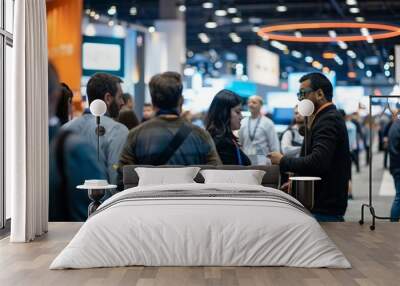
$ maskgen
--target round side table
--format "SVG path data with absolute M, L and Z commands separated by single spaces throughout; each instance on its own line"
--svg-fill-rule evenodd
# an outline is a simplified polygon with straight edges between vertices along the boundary
M 316 182 L 321 180 L 321 178 L 319 177 L 303 177 L 297 176 L 299 177 L 291 177 L 289 178 L 290 184 L 290 194 L 303 204 L 307 209 L 311 211 L 313 209 L 315 200 L 314 197 L 315 188 L 315 184 Z
M 101 200 L 104 196 L 107 189 L 114 189 L 118 187 L 115 185 L 98 186 L 84 185 L 80 185 L 75 188 L 80 189 L 87 189 L 88 193 L 88 196 L 92 202 L 89 204 L 88 209 L 88 217 L 97 210 L 97 209 L 101 204 Z

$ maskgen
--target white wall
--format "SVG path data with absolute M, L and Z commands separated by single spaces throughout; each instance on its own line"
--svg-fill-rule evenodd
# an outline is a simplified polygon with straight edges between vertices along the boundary
M 145 83 L 148 84 L 152 76 L 156 74 L 168 71 L 168 63 L 167 40 L 167 36 L 165 33 L 155 32 L 146 34 L 145 51 Z M 146 95 L 145 102 L 149 102 L 151 101 L 149 93 L 148 88 L 146 88 Z
M 167 54 L 167 69 L 170 71 L 174 71 L 180 73 L 182 73 L 184 65 L 186 61 L 186 47 L 185 26 L 185 22 L 180 20 L 159 20 L 155 22 L 156 31 L 161 32 L 166 34 Z

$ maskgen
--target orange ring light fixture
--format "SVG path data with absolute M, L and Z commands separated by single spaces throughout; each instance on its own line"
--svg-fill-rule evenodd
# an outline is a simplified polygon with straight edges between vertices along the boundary
M 400 27 L 396 26 L 383 24 L 365 23 L 343 22 L 336 23 L 334 22 L 322 22 L 318 23 L 306 23 L 288 24 L 268 26 L 262 28 L 256 33 L 261 37 L 270 40 L 275 40 L 291 42 L 312 42 L 312 43 L 341 41 L 346 42 L 365 41 L 371 38 L 375 40 L 390 38 L 400 36 Z M 296 37 L 296 36 L 274 33 L 276 32 L 313 29 L 313 30 L 322 29 L 328 29 L 330 28 L 366 28 L 376 30 L 382 30 L 385 32 L 372 33 L 368 36 L 360 35 L 348 35 L 332 37 L 326 36 L 308 36 Z

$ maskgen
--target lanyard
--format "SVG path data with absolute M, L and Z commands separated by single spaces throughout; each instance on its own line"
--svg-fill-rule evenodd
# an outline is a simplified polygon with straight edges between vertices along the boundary
M 311 119 L 309 124 L 310 128 L 313 126 L 314 122 L 315 119 L 318 114 L 323 110 L 332 105 L 334 104 L 332 102 L 328 102 L 326 103 L 319 108 L 315 114 Z
M 256 134 L 256 132 L 260 122 L 261 117 L 259 116 L 257 120 L 256 125 L 253 131 L 253 134 L 251 134 L 251 118 L 249 118 L 248 129 L 248 133 L 251 143 L 254 139 Z
M 235 144 L 236 153 L 238 161 L 238 165 L 243 165 L 242 156 L 241 158 L 240 148 L 234 140 L 233 139 L 234 146 Z

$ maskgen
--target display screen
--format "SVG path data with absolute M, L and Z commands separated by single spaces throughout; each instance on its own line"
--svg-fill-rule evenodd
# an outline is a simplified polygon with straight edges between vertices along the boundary
M 288 125 L 293 121 L 294 113 L 294 109 L 292 108 L 275 108 L 273 112 L 273 121 L 275 124 Z
M 84 40 L 82 48 L 82 61 L 83 73 L 85 76 L 89 76 L 97 72 L 105 72 L 113 74 L 122 77 L 124 76 L 124 44 L 123 40 L 114 38 L 102 37 L 84 37 Z

